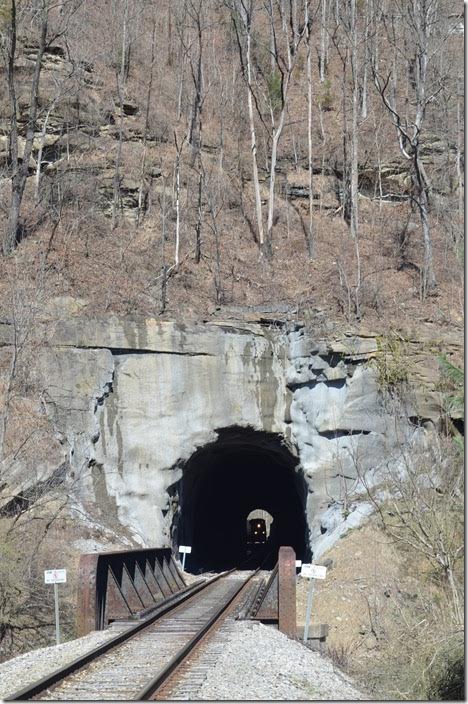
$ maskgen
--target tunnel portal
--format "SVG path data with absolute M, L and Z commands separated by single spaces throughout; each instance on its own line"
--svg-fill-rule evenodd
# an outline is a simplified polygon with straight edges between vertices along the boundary
M 297 460 L 277 435 L 240 428 L 229 428 L 218 432 L 218 440 L 196 451 L 186 464 L 180 486 L 179 514 L 173 532 L 174 547 L 189 545 L 193 548 L 186 561 L 186 569 L 193 573 L 228 569 L 246 564 L 249 568 L 262 565 L 268 552 L 270 557 L 264 567 L 271 568 L 276 561 L 280 544 L 294 547 L 298 559 L 306 560 L 308 555 L 305 509 L 307 490 L 303 476 L 295 470 Z M 252 512 L 259 509 L 269 514 L 273 519 L 269 526 L 267 542 L 261 545 L 247 541 L 247 521 Z

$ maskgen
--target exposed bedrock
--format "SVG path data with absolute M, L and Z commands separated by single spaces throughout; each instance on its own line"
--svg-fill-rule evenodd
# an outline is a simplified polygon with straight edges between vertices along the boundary
M 417 390 L 408 409 L 387 405 L 378 382 L 378 366 L 371 361 L 380 351 L 376 336 L 344 335 L 328 342 L 298 324 L 267 326 L 257 323 L 213 323 L 187 326 L 171 322 L 120 319 L 88 320 L 77 318 L 57 322 L 37 360 L 47 387 L 42 397 L 69 464 L 69 486 L 76 503 L 92 522 L 132 537 L 139 544 L 159 546 L 194 539 L 195 517 L 213 510 L 213 515 L 236 515 L 239 525 L 253 508 L 279 512 L 276 527 L 289 524 L 298 513 L 295 537 L 306 555 L 309 545 L 315 552 L 330 532 L 353 511 L 363 473 L 370 478 L 389 462 L 399 462 L 403 447 L 426 433 L 414 419 L 436 421 L 440 411 L 434 388 L 420 392 L 421 360 L 416 355 L 415 378 Z M 24 490 L 28 479 L 18 466 L 12 479 L 14 491 Z M 8 328 L 0 328 L 0 341 L 8 345 Z M 50 461 L 50 475 L 57 468 L 56 459 Z

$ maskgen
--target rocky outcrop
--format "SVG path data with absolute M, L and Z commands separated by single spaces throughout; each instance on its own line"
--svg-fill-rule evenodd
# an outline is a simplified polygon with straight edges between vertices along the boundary
M 71 471 L 68 479 L 75 501 L 91 520 L 116 529 L 123 525 L 141 545 L 167 545 L 177 505 L 170 499 L 190 457 L 229 428 L 244 428 L 277 436 L 295 458 L 308 490 L 304 501 L 312 546 L 318 546 L 322 536 L 343 517 L 343 502 L 352 510 L 362 472 L 371 476 L 388 462 L 398 462 L 402 446 L 425 434 L 417 419 L 435 422 L 440 415 L 432 360 L 422 352 L 421 339 L 407 338 L 407 378 L 412 378 L 419 392 L 409 395 L 411 409 L 387 404 L 379 366 L 389 356 L 382 337 L 366 331 L 344 333 L 335 339 L 324 340 L 298 323 L 270 324 L 231 322 L 191 325 L 157 321 L 111 318 L 92 320 L 79 317 L 79 304 L 76 317 L 56 321 L 37 360 L 47 387 L 44 396 L 48 414 L 63 447 Z M 0 344 L 12 344 L 10 326 L 0 324 Z M 428 334 L 427 344 L 433 351 L 435 342 Z M 454 335 L 452 342 L 454 349 L 459 342 Z

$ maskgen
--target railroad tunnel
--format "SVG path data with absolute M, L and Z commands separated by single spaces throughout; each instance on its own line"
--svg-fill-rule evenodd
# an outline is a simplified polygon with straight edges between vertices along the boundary
M 298 462 L 278 435 L 241 428 L 228 428 L 219 431 L 216 441 L 197 450 L 185 465 L 182 479 L 179 484 L 179 510 L 173 529 L 173 541 L 175 549 L 180 545 L 189 545 L 193 550 L 186 557 L 186 570 L 193 573 L 224 570 L 244 565 L 249 568 L 262 565 L 269 569 L 276 563 L 279 546 L 288 544 L 294 548 L 298 559 L 306 560 L 308 556 L 308 532 L 305 509 L 307 494 L 307 487 L 302 474 L 296 469 Z M 247 543 L 247 522 L 250 515 L 258 515 L 259 510 L 269 516 L 267 541 L 262 545 Z

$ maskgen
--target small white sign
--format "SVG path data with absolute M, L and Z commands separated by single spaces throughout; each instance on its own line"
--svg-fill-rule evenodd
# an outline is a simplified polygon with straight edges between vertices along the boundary
M 179 552 L 184 553 L 191 553 L 192 548 L 190 547 L 192 546 L 186 546 L 180 545 L 179 548 Z
M 296 560 L 295 564 L 297 569 L 298 568 L 301 567 L 302 563 L 302 561 L 300 560 Z
M 325 579 L 327 570 L 326 566 L 322 566 L 311 564 L 302 564 L 301 571 L 301 576 L 306 578 L 313 579 Z
M 61 583 L 66 583 L 67 579 L 66 573 L 66 569 L 56 569 L 52 570 L 46 570 L 44 573 L 44 579 L 46 584 Z

